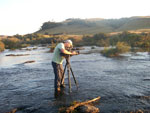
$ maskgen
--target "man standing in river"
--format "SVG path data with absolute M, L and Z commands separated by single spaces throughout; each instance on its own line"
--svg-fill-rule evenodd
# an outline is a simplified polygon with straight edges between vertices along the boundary
M 65 86 L 64 81 L 63 79 L 61 84 L 61 80 L 63 75 L 63 70 L 64 72 L 63 67 L 63 65 L 62 65 L 64 58 L 61 54 L 62 53 L 68 55 L 74 55 L 78 54 L 78 53 L 74 51 L 72 52 L 71 52 L 67 50 L 66 49 L 66 48 L 70 48 L 73 47 L 72 41 L 71 40 L 67 40 L 63 42 L 58 44 L 55 48 L 54 51 L 52 60 L 52 64 L 54 71 L 55 77 L 54 84 L 55 90 L 55 94 L 59 93 L 61 91 L 61 87 L 64 88 Z

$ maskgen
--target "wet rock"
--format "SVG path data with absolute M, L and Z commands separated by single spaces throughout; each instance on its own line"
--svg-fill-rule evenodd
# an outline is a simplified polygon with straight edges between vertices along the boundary
M 8 56 L 26 56 L 31 54 L 7 54 L 9 55 L 5 55 Z
M 144 81 L 150 81 L 150 78 L 146 78 L 144 79 L 142 80 Z
M 36 61 L 32 60 L 31 61 L 27 61 L 22 64 L 33 63 Z
M 39 48 L 35 47 L 32 49 L 35 50 Z
M 25 110 L 31 107 L 27 106 L 20 106 L 20 107 L 12 109 L 12 110 L 8 112 L 6 113 L 32 113 L 28 110 Z M 30 112 L 28 112 L 28 111 L 29 111 Z
M 71 50 L 84 50 L 86 48 L 80 47 L 76 47 Z
M 16 113 L 17 109 L 18 108 L 14 109 L 9 112 L 6 113 Z
M 95 49 L 94 45 L 93 47 L 92 45 L 91 49 Z
M 80 106 L 76 108 L 77 112 L 80 113 L 99 113 L 100 112 L 99 108 L 94 107 L 96 106 L 88 105 L 82 105 L 84 106 Z
M 82 102 L 78 102 L 75 104 L 69 107 L 65 110 L 67 112 L 65 113 L 70 113 L 78 111 L 76 112 L 79 113 L 99 113 L 99 109 L 91 105 L 88 105 L 99 100 L 100 99 L 100 95 L 99 97 L 95 98 L 94 99 Z
M 142 110 L 138 110 L 136 111 L 129 111 L 119 112 L 122 113 L 149 113 L 150 111 L 148 110 L 149 111 Z
M 29 48 L 24 49 L 27 51 L 31 51 L 33 49 Z

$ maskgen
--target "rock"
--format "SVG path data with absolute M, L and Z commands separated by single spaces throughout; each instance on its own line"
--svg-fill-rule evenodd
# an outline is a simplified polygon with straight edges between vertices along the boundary
M 24 64 L 28 63 L 32 63 L 36 61 L 33 60 L 32 61 L 28 61 L 24 62 Z
M 17 109 L 18 108 L 14 109 L 9 112 L 6 113 L 16 113 Z
M 75 109 L 79 107 L 79 108 L 78 111 L 79 109 L 78 113 L 82 112 L 80 113 L 99 113 L 99 109 L 91 105 L 88 104 L 98 101 L 101 97 L 99 95 L 98 97 L 91 100 L 88 100 L 83 102 L 79 102 L 71 106 L 66 109 L 66 113 L 72 113 Z M 83 106 L 82 110 L 81 108 L 80 110 L 80 106 Z M 79 111 L 80 111 L 80 112 L 79 112 Z
M 94 107 L 96 106 L 88 105 L 83 105 L 76 108 L 76 109 L 78 113 L 99 113 L 100 112 L 99 108 Z
M 31 51 L 33 49 L 27 48 L 24 50 Z
M 26 56 L 30 54 L 15 54 L 17 55 L 13 54 L 9 54 L 5 56 Z
M 84 50 L 86 48 L 80 47 L 76 47 L 71 50 Z

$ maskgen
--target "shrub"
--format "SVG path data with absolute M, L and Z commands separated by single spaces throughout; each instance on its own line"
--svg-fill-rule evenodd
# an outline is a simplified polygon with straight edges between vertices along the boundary
M 129 51 L 131 47 L 129 46 L 124 42 L 118 42 L 116 45 L 116 50 L 117 48 L 118 53 L 124 53 Z
M 119 55 L 116 48 L 106 48 L 100 52 L 105 56 L 108 57 L 120 56 Z
M 5 50 L 5 46 L 3 42 L 0 41 L 0 52 L 4 51 Z
M 57 44 L 58 43 L 54 43 L 52 40 L 50 48 L 50 52 L 53 52 Z
M 127 52 L 130 50 L 130 45 L 129 47 L 126 43 L 122 42 L 118 42 L 115 48 L 108 48 L 110 49 L 106 48 L 100 52 L 105 56 L 108 57 L 112 57 L 119 56 L 119 54 Z
M 3 41 L 5 45 L 5 48 L 10 49 L 14 49 L 21 48 L 21 44 L 19 39 L 13 37 L 13 38 L 4 39 Z

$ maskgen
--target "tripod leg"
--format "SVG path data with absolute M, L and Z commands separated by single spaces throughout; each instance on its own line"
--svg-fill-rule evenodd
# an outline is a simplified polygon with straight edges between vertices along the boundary
M 70 69 L 75 83 L 78 90 L 78 84 L 75 77 L 72 69 L 70 65 Z
M 63 84 L 63 82 L 65 75 L 65 71 L 67 66 L 67 62 L 65 65 L 65 67 L 63 73 L 62 79 L 61 80 L 61 84 Z
M 67 65 L 68 77 L 69 88 L 69 92 L 71 92 L 71 83 L 70 74 L 70 70 L 69 65 Z

